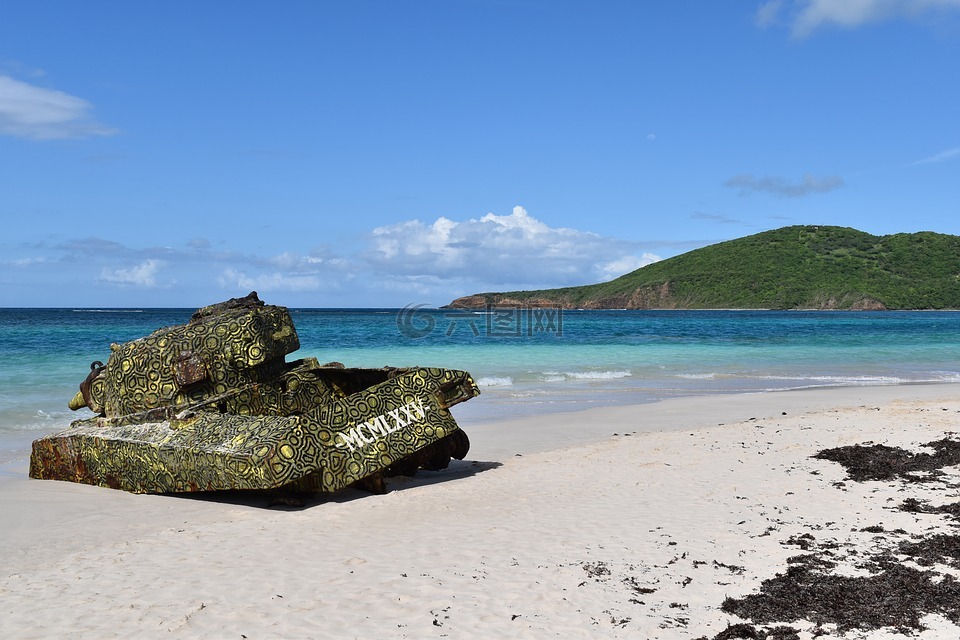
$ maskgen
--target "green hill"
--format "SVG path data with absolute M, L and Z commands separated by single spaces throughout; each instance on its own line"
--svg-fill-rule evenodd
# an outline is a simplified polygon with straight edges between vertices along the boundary
M 560 306 L 567 308 L 699 309 L 720 308 L 762 309 L 960 309 L 960 236 L 925 232 L 875 236 L 850 228 L 831 226 L 791 226 L 713 245 L 654 263 L 605 283 L 556 289 L 477 294 L 452 301 L 451 308 L 481 308 L 487 305 Z

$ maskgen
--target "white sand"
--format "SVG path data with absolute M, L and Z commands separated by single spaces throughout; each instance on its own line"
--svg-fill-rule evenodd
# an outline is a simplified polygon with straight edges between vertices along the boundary
M 692 638 L 712 636 L 740 620 L 719 610 L 724 599 L 758 591 L 761 581 L 782 571 L 799 549 L 783 542 L 803 532 L 868 551 L 876 544 L 873 535 L 859 530 L 872 524 L 917 533 L 952 529 L 942 517 L 892 509 L 910 495 L 942 505 L 957 495 L 924 485 L 871 482 L 833 486 L 846 476 L 842 466 L 809 457 L 824 448 L 869 442 L 912 448 L 960 429 L 960 384 L 823 390 L 685 399 L 488 424 L 463 424 L 474 444 L 468 459 L 443 472 L 390 480 L 391 493 L 380 496 L 349 490 L 299 509 L 265 508 L 252 500 L 216 501 L 133 494 L 70 483 L 27 479 L 24 464 L 0 472 L 0 637 L 7 638 L 549 638 Z M 930 615 L 921 638 L 958 638 L 960 628 Z M 901 638 L 883 631 L 849 637 Z

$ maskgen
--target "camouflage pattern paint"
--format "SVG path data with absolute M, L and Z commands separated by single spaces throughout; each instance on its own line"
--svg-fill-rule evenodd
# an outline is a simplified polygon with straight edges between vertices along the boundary
M 335 491 L 370 477 L 413 472 L 417 467 L 444 468 L 452 456 L 462 460 L 470 445 L 448 408 L 480 393 L 468 372 L 434 368 L 347 369 L 338 363 L 320 365 L 313 357 L 286 363 L 283 356 L 299 348 L 299 340 L 286 308 L 265 305 L 253 294 L 198 310 L 188 324 L 162 329 L 135 341 L 114 346 L 106 367 L 96 361 L 70 408 L 89 407 L 97 416 L 74 422 L 66 430 L 34 441 L 29 474 L 34 478 L 65 480 L 147 493 L 242 489 L 291 488 L 308 491 Z

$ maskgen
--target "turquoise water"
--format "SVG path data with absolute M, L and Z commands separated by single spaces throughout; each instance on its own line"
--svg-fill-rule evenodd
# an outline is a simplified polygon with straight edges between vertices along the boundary
M 310 356 L 362 367 L 425 365 L 465 369 L 473 374 L 484 394 L 454 410 L 461 424 L 600 405 L 648 402 L 677 396 L 835 386 L 960 382 L 960 312 L 612 311 L 518 311 L 472 312 L 410 308 L 403 310 L 291 310 L 303 347 L 287 359 Z M 110 343 L 135 339 L 161 327 L 187 322 L 193 309 L 0 309 L 0 463 L 27 458 L 30 441 L 90 412 L 72 413 L 65 407 L 95 360 L 107 361 Z

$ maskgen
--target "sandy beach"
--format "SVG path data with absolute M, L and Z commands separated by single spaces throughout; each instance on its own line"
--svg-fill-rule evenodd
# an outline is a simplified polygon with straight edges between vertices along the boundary
M 191 497 L 142 495 L 62 482 L 30 480 L 23 462 L 0 470 L 0 634 L 5 638 L 608 638 L 840 637 L 859 638 L 960 638 L 960 604 L 944 608 L 929 598 L 915 611 L 920 629 L 897 624 L 857 630 L 822 613 L 819 619 L 749 619 L 731 613 L 746 596 L 772 592 L 772 579 L 789 570 L 862 593 L 870 577 L 895 575 L 890 566 L 906 567 L 940 589 L 953 588 L 959 558 L 946 555 L 932 563 L 909 551 L 931 538 L 949 542 L 958 527 L 949 510 L 935 508 L 957 502 L 958 467 L 879 480 L 852 480 L 845 465 L 812 456 L 835 447 L 887 445 L 918 453 L 960 430 L 960 384 L 846 388 L 689 398 L 484 424 L 461 423 L 474 443 L 468 458 L 444 471 L 391 480 L 385 496 L 349 490 L 293 508 L 237 495 Z

